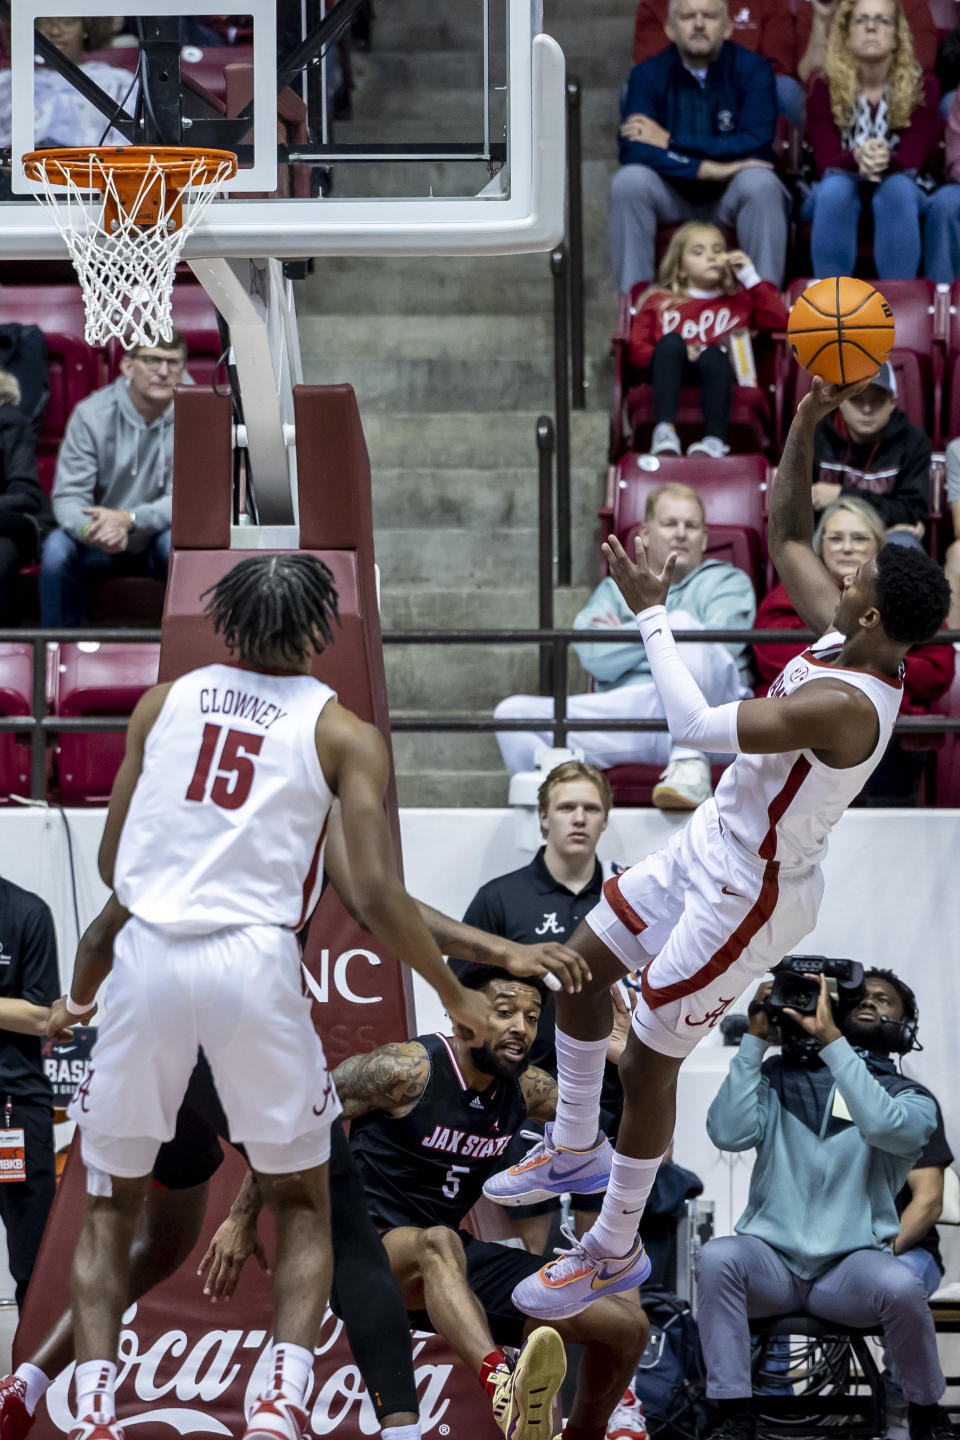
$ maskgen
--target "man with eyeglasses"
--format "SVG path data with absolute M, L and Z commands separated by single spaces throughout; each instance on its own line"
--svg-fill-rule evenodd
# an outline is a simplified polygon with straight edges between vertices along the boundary
M 932 449 L 927 435 L 898 408 L 895 376 L 891 365 L 885 362 L 868 388 L 842 403 L 837 413 L 820 422 L 815 433 L 813 501 L 817 515 L 840 496 L 856 496 L 871 504 L 887 529 L 887 541 L 922 547 L 929 506 L 929 474 Z
M 91 578 L 135 574 L 165 580 L 169 556 L 173 473 L 174 390 L 184 377 L 187 354 L 183 336 L 174 329 L 170 342 L 138 347 L 123 354 L 118 380 L 82 400 L 70 417 L 59 452 L 52 498 L 58 527 L 44 541 L 41 559 L 40 592 L 42 623 L 46 626 L 77 626 L 86 623 L 88 586 Z

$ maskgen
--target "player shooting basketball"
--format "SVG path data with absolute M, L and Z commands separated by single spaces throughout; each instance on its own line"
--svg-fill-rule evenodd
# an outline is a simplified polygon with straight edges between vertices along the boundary
M 455 980 L 397 874 L 383 804 L 390 767 L 380 733 L 338 703 L 333 691 L 310 675 L 313 654 L 331 641 L 338 601 L 329 570 L 315 557 L 293 554 L 245 559 L 213 586 L 207 612 L 237 662 L 203 667 L 146 693 L 130 720 L 125 758 L 115 781 L 99 856 L 100 873 L 130 917 L 116 938 L 109 1008 L 70 1113 L 80 1126 L 89 1202 L 72 1269 L 78 1427 L 75 1440 L 116 1440 L 114 1360 L 128 1287 L 130 1245 L 159 1145 L 173 1136 L 176 1118 L 200 1045 L 206 1053 L 233 1139 L 244 1143 L 277 1224 L 273 1289 L 275 1338 L 271 1382 L 249 1417 L 246 1440 L 298 1440 L 305 1420 L 303 1402 L 330 1283 L 328 1168 L 331 1123 L 341 1111 L 302 988 L 297 934 L 320 894 L 326 826 L 336 798 L 353 878 L 353 899 L 367 927 L 429 981 L 467 1040 L 484 1033 L 490 1003 Z M 80 951 L 65 1010 L 86 1017 L 111 961 Z
M 635 564 L 614 537 L 604 546 L 614 579 L 635 615 L 674 742 L 736 758 L 709 799 L 663 849 L 605 884 L 603 898 L 568 942 L 588 963 L 592 977 L 576 1000 L 557 995 L 558 1104 L 556 1121 L 523 1162 L 486 1182 L 485 1194 L 504 1205 L 530 1203 L 564 1191 L 607 1190 L 599 1220 L 580 1242 L 515 1287 L 513 1301 L 526 1313 L 546 1320 L 575 1314 L 600 1295 L 630 1288 L 646 1279 L 650 1266 L 637 1235 L 640 1216 L 674 1129 L 677 1077 L 681 1062 L 749 984 L 794 947 L 816 924 L 823 886 L 821 867 L 830 831 L 880 761 L 893 729 L 902 696 L 902 660 L 911 645 L 932 638 L 947 614 L 950 589 L 938 565 L 921 551 L 888 545 L 847 579 L 838 604 L 835 584 L 813 551 L 812 460 L 816 424 L 870 381 L 840 389 L 815 378 L 793 421 L 773 488 L 768 530 L 770 554 L 793 602 L 820 639 L 786 666 L 766 697 L 710 708 L 677 653 L 664 604 L 675 557 L 656 575 L 638 545 Z M 599 1097 L 612 1018 L 609 986 L 626 971 L 642 970 L 642 992 L 620 1068 L 626 1102 L 615 1154 L 598 1128 Z

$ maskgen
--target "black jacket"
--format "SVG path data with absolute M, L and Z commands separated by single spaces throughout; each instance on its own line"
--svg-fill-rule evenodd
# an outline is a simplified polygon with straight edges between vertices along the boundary
M 852 441 L 840 414 L 820 421 L 815 433 L 814 454 L 814 480 L 841 484 L 843 494 L 857 496 L 875 506 L 886 526 L 926 522 L 929 511 L 929 476 L 931 457 L 931 444 L 925 433 L 910 422 L 904 412 L 895 409 L 886 427 L 873 439 L 862 443 Z
M 54 523 L 52 507 L 38 480 L 35 446 L 31 424 L 22 411 L 12 403 L 0 404 L 0 534 L 15 539 L 21 553 L 21 563 L 27 564 L 38 558 L 40 543 Z

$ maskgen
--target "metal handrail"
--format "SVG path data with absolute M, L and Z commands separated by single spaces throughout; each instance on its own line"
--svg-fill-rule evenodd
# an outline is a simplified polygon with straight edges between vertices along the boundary
M 552 729 L 556 746 L 563 745 L 566 733 L 586 730 L 660 732 L 668 730 L 666 719 L 574 719 L 567 716 L 568 649 L 572 643 L 639 643 L 614 630 L 558 629 L 543 625 L 535 629 L 482 629 L 460 630 L 419 629 L 383 631 L 384 645 L 482 645 L 535 644 L 549 654 L 554 712 L 552 723 L 539 716 L 496 719 L 491 715 L 452 716 L 448 713 L 392 714 L 389 722 L 396 733 L 432 731 L 478 733 Z M 47 714 L 46 687 L 46 648 L 48 643 L 155 643 L 161 639 L 160 629 L 125 627 L 95 629 L 79 627 L 30 631 L 0 627 L 0 643 L 28 643 L 33 648 L 33 679 L 30 715 L 0 717 L 0 732 L 29 734 L 31 749 L 31 797 L 43 800 L 46 787 L 46 742 L 48 734 L 117 732 L 127 729 L 127 716 L 60 716 Z M 809 630 L 719 628 L 675 631 L 677 643 L 804 643 L 818 638 Z M 939 734 L 960 732 L 960 716 L 925 715 L 900 717 L 894 729 L 899 734 Z M 928 644 L 960 643 L 960 630 L 941 630 Z
M 581 86 L 579 79 L 570 76 L 566 83 L 567 187 L 567 238 L 569 265 L 569 314 L 571 367 L 570 382 L 571 405 L 575 409 L 584 409 L 586 404 L 585 353 L 583 211 L 582 167 Z

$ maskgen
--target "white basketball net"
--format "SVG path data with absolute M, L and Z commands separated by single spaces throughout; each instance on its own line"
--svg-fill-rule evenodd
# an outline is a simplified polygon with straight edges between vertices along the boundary
M 73 178 L 52 158 L 40 167 L 44 193 L 36 197 L 49 208 L 68 249 L 82 288 L 86 316 L 84 336 L 87 343 L 97 347 L 116 337 L 125 349 L 171 340 L 173 328 L 171 302 L 175 273 L 184 245 L 217 192 L 235 168 L 231 160 L 224 160 L 212 171 L 209 157 L 198 157 L 179 169 L 175 187 L 155 157 L 149 157 L 134 203 L 127 210 L 118 192 L 111 166 L 93 153 L 83 180 Z M 172 219 L 179 198 L 183 199 L 182 223 L 176 228 Z M 108 230 L 104 212 L 112 201 L 115 228 Z M 152 218 L 145 224 L 135 218 L 146 203 Z

